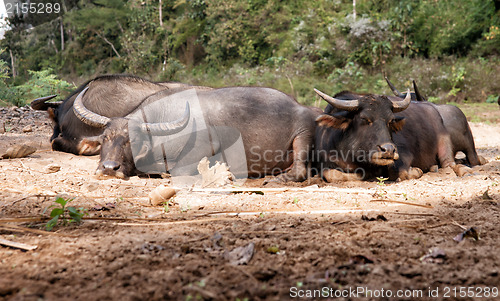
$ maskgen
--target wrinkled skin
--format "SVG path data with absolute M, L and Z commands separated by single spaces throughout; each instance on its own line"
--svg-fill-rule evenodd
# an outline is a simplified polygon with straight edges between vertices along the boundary
M 279 175 L 279 181 L 301 181 L 307 178 L 306 164 L 314 138 L 315 120 L 319 113 L 299 104 L 291 97 L 279 91 L 268 88 L 246 87 L 231 87 L 197 92 L 198 100 L 213 141 L 198 141 L 193 138 L 193 145 L 186 147 L 188 142 L 179 143 L 179 157 L 189 158 L 190 162 L 197 163 L 205 156 L 209 157 L 230 145 L 231 141 L 226 141 L 228 136 L 227 132 L 220 132 L 228 128 L 236 130 L 241 136 L 243 143 L 249 177 L 262 177 L 266 175 Z M 138 174 L 132 156 L 129 132 L 125 130 L 126 118 L 113 118 L 102 135 L 102 148 L 100 162 L 96 173 L 120 177 L 127 177 Z M 163 97 L 176 93 L 176 90 L 160 92 L 147 98 L 138 109 Z M 196 174 L 197 170 L 186 170 L 187 174 Z M 192 148 L 197 150 L 193 158 Z
M 451 155 L 451 142 L 439 114 L 432 105 L 411 103 L 407 109 L 401 112 L 393 113 L 391 109 L 391 97 L 358 94 L 349 92 L 341 92 L 334 98 L 345 99 L 359 99 L 360 105 L 358 111 L 350 112 L 339 110 L 330 105 L 325 109 L 325 113 L 317 119 L 318 125 L 316 132 L 315 166 L 323 175 L 331 177 L 333 173 L 324 171 L 335 169 L 345 173 L 356 173 L 357 178 L 368 179 L 379 176 L 388 177 L 392 180 L 416 178 L 420 177 L 423 171 L 427 171 L 434 165 L 439 164 L 445 167 L 454 165 Z M 345 156 L 354 152 L 369 154 L 368 156 Z M 338 180 L 346 179 L 344 175 Z
M 188 85 L 177 83 L 154 83 L 138 77 L 123 75 L 106 75 L 98 77 L 83 84 L 64 100 L 63 103 L 56 108 L 49 107 L 41 108 L 48 111 L 50 117 L 53 122 L 54 128 L 51 140 L 53 150 L 72 153 L 78 155 L 94 155 L 99 154 L 101 145 L 98 140 L 91 138 L 99 135 L 103 132 L 102 128 L 94 127 L 81 122 L 75 115 L 73 111 L 73 104 L 77 95 L 85 88 L 89 88 L 83 100 L 87 107 L 95 112 L 108 117 L 122 117 L 133 111 L 136 107 L 145 97 L 162 90 L 181 86 L 188 87 Z

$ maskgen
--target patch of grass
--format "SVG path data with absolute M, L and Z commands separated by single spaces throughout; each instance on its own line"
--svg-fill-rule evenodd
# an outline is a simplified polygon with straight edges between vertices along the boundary
M 455 105 L 463 111 L 469 122 L 481 122 L 491 124 L 495 124 L 500 122 L 500 106 L 495 103 L 471 103 L 461 104 L 449 103 Z

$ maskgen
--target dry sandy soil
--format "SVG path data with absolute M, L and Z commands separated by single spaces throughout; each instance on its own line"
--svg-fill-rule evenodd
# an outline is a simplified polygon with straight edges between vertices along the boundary
M 99 157 L 84 157 L 50 151 L 51 127 L 45 112 L 36 112 L 26 108 L 0 108 L 0 132 L 4 122 L 6 131 L 0 135 L 0 156 L 9 146 L 25 144 L 34 146 L 39 150 L 26 158 L 0 160 L 0 238 L 38 247 L 30 251 L 0 246 L 0 299 L 5 300 L 253 300 L 320 299 L 319 293 L 336 300 L 495 300 L 500 288 L 500 130 L 500 110 L 493 106 L 491 114 L 498 115 L 497 124 L 471 124 L 478 152 L 490 162 L 473 169 L 473 173 L 460 178 L 448 170 L 425 174 L 421 179 L 392 183 L 362 182 L 326 183 L 318 179 L 298 184 L 280 186 L 274 190 L 263 188 L 261 192 L 229 193 L 196 192 L 185 189 L 178 192 L 168 207 L 148 205 L 148 193 L 160 184 L 169 184 L 169 178 L 98 179 L 93 175 Z M 69 204 L 85 209 L 88 215 L 81 224 L 57 225 L 51 232 L 45 231 L 45 223 L 56 196 L 75 199 Z M 479 233 L 479 240 L 467 237 L 458 243 L 454 238 L 472 227 Z M 263 179 L 246 182 L 246 186 L 261 187 Z M 61 167 L 56 173 L 46 168 L 49 164 Z

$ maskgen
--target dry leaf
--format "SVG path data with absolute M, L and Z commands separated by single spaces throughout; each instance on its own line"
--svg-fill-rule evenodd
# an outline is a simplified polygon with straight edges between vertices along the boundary
M 209 160 L 205 156 L 200 162 L 198 166 L 198 170 L 202 177 L 202 187 L 217 187 L 227 185 L 232 183 L 233 177 L 232 173 L 229 170 L 228 166 L 224 163 L 216 162 L 215 166 L 209 167 Z
M 255 245 L 253 242 L 252 242 L 245 246 L 238 247 L 229 252 L 225 254 L 225 258 L 233 265 L 240 265 L 247 264 L 251 259 L 253 257 Z
M 4 159 L 17 158 L 21 158 L 26 157 L 32 154 L 37 150 L 35 147 L 26 145 L 16 145 L 7 149 L 6 153 L 1 157 Z

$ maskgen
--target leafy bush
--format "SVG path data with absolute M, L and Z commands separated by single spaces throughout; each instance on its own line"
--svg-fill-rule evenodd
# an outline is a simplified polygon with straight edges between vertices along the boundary
M 75 88 L 75 86 L 63 80 L 58 79 L 54 73 L 53 75 L 53 70 L 49 68 L 45 70 L 39 71 L 29 71 L 31 78 L 27 82 L 22 85 L 16 87 L 22 97 L 14 104 L 19 105 L 23 105 L 35 98 L 41 97 L 53 94 L 63 95 Z

